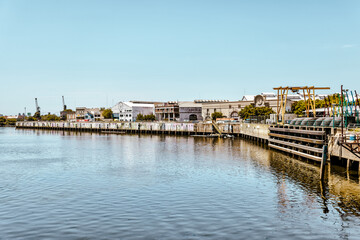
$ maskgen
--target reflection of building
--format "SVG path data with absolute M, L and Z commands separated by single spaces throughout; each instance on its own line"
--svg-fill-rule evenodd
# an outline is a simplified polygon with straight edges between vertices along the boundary
M 120 102 L 118 103 L 112 107 L 113 115 L 114 119 L 116 119 L 120 121 L 136 121 L 137 116 L 138 114 L 147 115 L 154 114 L 154 104 L 150 103 L 145 103 L 125 102 Z
M 188 102 L 184 101 L 182 102 L 169 102 L 161 104 L 156 104 L 155 109 L 156 120 L 160 121 L 164 120 L 175 121 L 187 121 L 202 120 L 202 105 L 198 103 L 188 101 Z

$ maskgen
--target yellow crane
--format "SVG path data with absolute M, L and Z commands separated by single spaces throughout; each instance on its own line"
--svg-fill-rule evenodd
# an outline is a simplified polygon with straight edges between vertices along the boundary
M 328 90 L 331 88 L 329 87 L 316 87 L 312 86 L 308 87 L 309 86 L 299 87 L 292 87 L 286 86 L 288 87 L 277 87 L 272 89 L 277 90 L 277 122 L 279 122 L 279 116 L 281 113 L 281 121 L 283 125 L 284 123 L 284 115 L 285 117 L 287 98 L 289 90 L 294 93 L 298 93 L 302 90 L 306 108 L 306 114 L 308 118 L 310 113 L 310 108 L 313 112 L 314 116 L 316 116 L 315 103 L 315 90 Z

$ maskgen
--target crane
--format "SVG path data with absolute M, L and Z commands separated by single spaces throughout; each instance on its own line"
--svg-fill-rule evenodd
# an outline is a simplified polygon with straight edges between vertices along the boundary
M 315 90 L 321 90 L 330 89 L 330 87 L 316 87 L 312 86 L 308 87 L 309 86 L 301 87 L 292 87 L 286 86 L 288 87 L 280 87 L 274 88 L 272 89 L 277 90 L 277 123 L 281 122 L 281 124 L 284 124 L 285 119 L 284 118 L 286 110 L 287 102 L 287 98 L 289 90 L 290 90 L 295 93 L 296 92 L 303 91 L 303 95 L 306 109 L 306 114 L 309 119 L 310 113 L 311 108 L 313 112 L 313 116 L 316 117 L 315 100 L 316 102 L 315 95 Z M 279 117 L 281 117 L 281 121 L 279 121 Z
M 37 98 L 35 98 L 36 112 L 35 111 L 34 117 L 39 119 L 41 116 L 40 112 L 40 108 L 38 104 Z
M 67 108 L 67 106 L 65 104 L 64 96 L 62 96 L 63 108 L 64 112 Z

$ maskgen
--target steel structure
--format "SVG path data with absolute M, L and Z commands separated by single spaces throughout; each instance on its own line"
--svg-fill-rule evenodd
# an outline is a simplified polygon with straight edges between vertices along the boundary
M 67 110 L 67 106 L 65 104 L 64 96 L 62 96 L 63 107 L 63 111 Z
M 36 111 L 34 115 L 35 118 L 40 119 L 41 119 L 41 110 L 38 104 L 38 101 L 36 97 L 35 100 Z
M 306 112 L 308 118 L 310 114 L 310 110 L 312 110 L 314 115 L 315 116 L 316 116 L 315 105 L 315 90 L 327 90 L 331 88 L 329 87 L 316 87 L 312 86 L 308 87 L 309 86 L 299 87 L 292 87 L 286 86 L 288 87 L 280 87 L 274 88 L 272 89 L 277 90 L 277 122 L 279 122 L 279 116 L 281 113 L 281 121 L 283 125 L 284 123 L 283 119 L 284 119 L 285 114 L 286 110 L 287 97 L 289 90 L 293 92 L 294 93 L 303 92 L 304 102 L 305 100 Z
M 354 110 L 355 116 L 355 118 L 359 119 L 359 115 L 357 115 L 357 105 L 359 105 L 359 100 L 358 100 L 356 91 L 355 90 L 356 98 L 356 102 L 354 97 L 351 92 L 352 97 L 352 101 L 350 101 L 348 94 L 349 89 L 343 89 L 343 85 L 341 85 L 341 100 L 340 98 L 341 116 L 342 121 L 341 128 L 341 136 L 339 142 L 341 146 L 348 150 L 352 153 L 359 158 L 360 158 L 360 133 L 354 131 L 352 132 L 344 132 L 344 127 L 347 131 L 348 123 L 347 119 L 349 116 L 353 116 L 352 106 L 354 106 L 355 112 Z M 348 109 L 350 105 L 350 115 Z M 344 106 L 345 108 L 346 106 L 345 111 L 344 110 Z M 346 94 L 346 99 L 345 97 Z
M 37 98 L 35 98 L 36 112 L 38 112 L 40 115 L 40 108 L 38 104 Z

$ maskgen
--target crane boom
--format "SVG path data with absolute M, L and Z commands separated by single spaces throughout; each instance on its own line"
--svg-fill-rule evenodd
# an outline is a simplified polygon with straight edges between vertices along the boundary
M 64 96 L 62 96 L 63 106 L 63 108 L 64 112 L 67 108 L 67 106 L 65 104 Z
M 37 98 L 35 98 L 36 110 L 38 112 L 40 112 L 40 108 L 38 104 Z
M 40 106 L 39 108 L 38 102 L 36 97 L 35 99 L 36 111 L 34 115 L 35 118 L 40 119 L 41 119 Z

